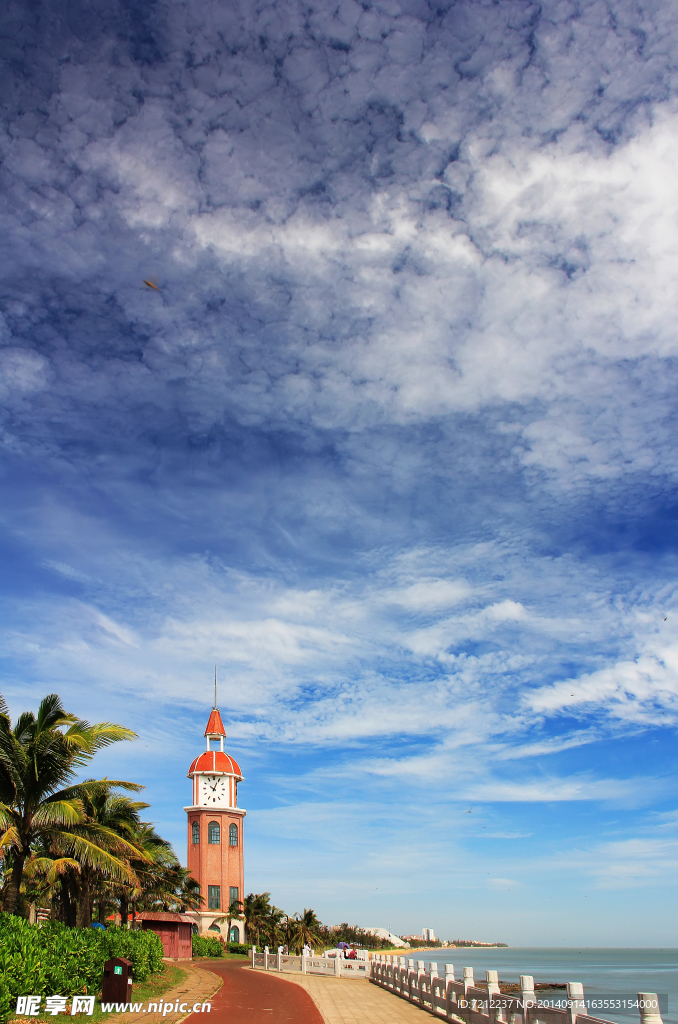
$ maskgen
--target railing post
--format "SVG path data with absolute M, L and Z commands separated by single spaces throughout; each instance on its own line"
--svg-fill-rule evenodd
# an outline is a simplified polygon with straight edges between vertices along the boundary
M 463 967 L 464 1003 L 466 1004 L 461 1008 L 462 1014 L 468 1022 L 470 1019 L 470 1011 L 475 1008 L 475 1003 L 472 1004 L 468 997 L 468 992 L 470 988 L 475 987 L 474 974 L 474 969 L 471 967 Z
M 255 965 L 255 957 L 256 947 L 252 944 L 251 951 L 252 969 L 254 969 Z
M 282 970 L 282 956 L 280 952 L 279 951 L 276 955 L 276 970 L 279 972 L 283 971 Z
M 306 958 L 303 954 L 303 950 L 302 952 L 301 959 L 301 973 L 304 974 L 306 973 Z
M 417 993 L 416 997 L 419 1004 L 423 1006 L 424 1004 L 423 991 L 423 987 L 425 980 L 425 965 L 424 961 L 417 961 Z
M 434 983 L 438 976 L 438 965 L 434 962 L 429 962 L 428 967 L 428 992 L 431 1005 L 431 1012 L 435 1012 L 434 995 Z
M 498 970 L 486 970 L 486 978 L 488 991 L 488 995 L 500 995 L 500 990 L 498 982 Z
M 453 1005 L 456 1006 L 456 993 L 451 987 L 455 982 L 455 973 L 453 964 L 444 964 L 445 974 L 445 1012 L 447 1020 L 453 1019 L 454 1014 Z
M 526 976 L 520 975 L 521 997 L 521 1002 L 523 1007 L 522 1014 L 523 1024 L 528 1024 L 531 1009 L 536 1005 L 536 1000 L 534 986 L 534 980 L 533 976 Z
M 587 1012 L 584 1000 L 584 992 L 582 983 L 572 982 L 567 982 L 568 1006 L 568 1012 L 570 1020 L 570 1024 L 576 1024 L 576 1019 L 578 1014 L 586 1014 Z
M 264 947 L 264 968 L 266 972 L 268 969 L 268 947 Z
M 334 973 L 336 977 L 341 977 L 341 960 L 337 955 L 334 959 Z
M 413 995 L 413 987 L 415 983 L 416 976 L 415 969 L 415 959 L 409 958 L 407 962 L 407 996 L 410 1001 L 412 1001 Z
M 640 1016 L 640 1020 L 641 1024 L 662 1024 L 662 1019 L 660 1013 L 658 997 L 657 993 L 638 993 Z
M 503 1011 L 499 1008 L 492 1005 L 494 998 L 500 995 L 500 990 L 498 982 L 498 974 L 497 970 L 486 970 L 486 978 L 488 994 L 488 1013 L 491 1022 L 503 1022 L 504 1018 Z

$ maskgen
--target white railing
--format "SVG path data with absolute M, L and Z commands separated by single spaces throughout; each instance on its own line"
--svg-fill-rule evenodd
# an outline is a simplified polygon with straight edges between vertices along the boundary
M 330 958 L 310 956 L 299 956 L 266 952 L 256 953 L 253 947 L 251 951 L 252 969 L 294 973 L 310 974 L 334 977 L 365 978 L 370 976 L 370 961 L 348 960 L 338 957 Z
M 424 962 L 380 954 L 372 956 L 370 981 L 416 1004 L 442 1019 L 470 1024 L 612 1024 L 587 1014 L 582 983 L 567 983 L 567 997 L 556 1001 L 566 1004 L 566 1008 L 543 1005 L 536 996 L 532 976 L 520 976 L 521 994 L 519 998 L 500 995 L 497 971 L 486 971 L 486 983 L 482 988 L 475 984 L 473 968 L 463 967 L 463 978 L 456 981 L 453 964 L 444 964 L 444 975 L 438 974 L 439 964 L 430 962 L 426 971 Z M 638 993 L 640 1024 L 662 1024 L 657 995 L 653 993 Z

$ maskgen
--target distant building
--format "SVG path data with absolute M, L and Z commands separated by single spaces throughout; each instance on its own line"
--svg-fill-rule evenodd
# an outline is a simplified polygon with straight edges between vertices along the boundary
M 422 931 L 422 939 L 425 941 L 437 941 L 433 929 L 423 928 Z
M 407 945 L 405 941 L 388 930 L 383 928 L 366 928 L 365 932 L 379 938 L 387 940 L 395 947 L 404 947 Z

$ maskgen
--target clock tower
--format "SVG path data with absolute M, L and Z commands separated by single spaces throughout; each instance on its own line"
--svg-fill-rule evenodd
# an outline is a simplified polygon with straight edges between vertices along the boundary
M 244 901 L 243 844 L 243 821 L 246 811 L 237 807 L 237 788 L 243 777 L 238 763 L 224 751 L 225 730 L 215 702 L 205 731 L 206 750 L 193 760 L 187 776 L 192 780 L 192 805 L 184 808 L 188 817 L 188 850 L 187 863 L 190 874 L 198 882 L 204 901 L 199 910 L 191 912 L 200 933 L 216 929 L 229 941 L 244 942 L 244 922 L 235 919 L 230 921 L 230 931 L 227 935 L 228 921 L 214 922 L 228 913 L 230 904 L 235 900 Z

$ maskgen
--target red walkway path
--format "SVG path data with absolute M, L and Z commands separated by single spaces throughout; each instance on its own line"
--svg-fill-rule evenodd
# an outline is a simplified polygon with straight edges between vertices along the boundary
M 192 1014 L 186 1024 L 279 1024 L 323 1024 L 323 1019 L 310 996 L 298 985 L 268 976 L 262 972 L 255 972 L 244 967 L 241 961 L 227 961 L 222 964 L 209 964 L 209 970 L 223 978 L 223 985 L 212 999 L 212 1009 L 210 1015 Z

